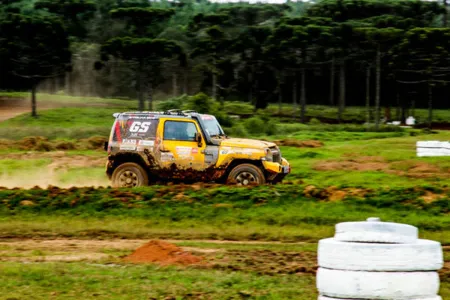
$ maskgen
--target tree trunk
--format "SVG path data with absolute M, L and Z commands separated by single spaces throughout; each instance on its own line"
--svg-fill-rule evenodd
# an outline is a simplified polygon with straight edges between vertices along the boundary
M 344 110 L 345 104 L 346 91 L 345 64 L 345 60 L 343 60 L 340 66 L 340 96 L 339 100 L 338 117 L 338 122 L 340 123 L 342 120 L 342 114 Z
M 281 84 L 279 84 L 278 93 L 278 112 L 281 116 L 282 108 L 282 91 Z
M 258 99 L 257 97 L 259 97 L 258 91 L 259 87 L 259 82 L 257 78 L 255 81 L 254 79 L 254 92 L 256 93 L 256 97 L 255 98 L 253 91 L 252 94 L 252 105 L 254 105 L 255 109 L 256 112 L 256 107 Z
M 333 54 L 331 65 L 330 76 L 330 90 L 329 99 L 329 103 L 332 107 L 334 104 L 334 94 L 335 76 L 334 72 L 335 66 L 335 58 Z
M 301 100 L 300 98 L 301 104 L 301 110 L 300 115 L 301 123 L 305 123 L 306 122 L 305 118 L 306 106 L 306 81 L 306 72 L 304 68 L 302 68 L 301 75 Z
M 37 117 L 37 111 L 36 96 L 36 92 L 37 84 L 35 80 L 33 79 L 32 83 L 31 92 L 31 99 L 32 117 Z
M 139 68 L 138 81 L 138 96 L 139 106 L 138 110 L 140 111 L 144 111 L 145 96 L 144 79 L 145 75 L 142 67 Z
M 218 99 L 216 98 L 217 96 L 217 75 L 214 70 L 212 76 L 212 97 L 214 100 Z
M 282 110 L 282 83 L 281 85 L 282 80 L 282 76 L 283 76 L 280 71 L 280 74 L 278 78 L 278 87 L 277 85 L 278 93 L 278 113 L 281 114 Z
M 247 77 L 248 91 L 248 101 L 251 105 L 253 102 L 253 89 L 252 85 L 253 81 L 252 76 L 252 70 L 248 73 Z
M 149 111 L 153 111 L 153 89 L 152 78 L 151 74 L 148 79 L 148 97 Z
M 65 75 L 65 94 L 67 95 L 71 95 L 71 72 L 66 72 Z
M 172 75 L 172 92 L 174 98 L 175 96 L 176 98 L 178 89 L 177 82 L 177 74 L 174 72 Z
M 217 71 L 216 64 L 216 53 L 214 53 L 213 64 L 212 81 L 212 97 L 215 101 L 217 98 L 217 78 L 216 69 Z
M 376 129 L 379 129 L 380 121 L 380 99 L 381 81 L 380 83 L 381 77 L 381 50 L 379 44 L 378 46 L 376 58 L 376 85 L 375 106 L 375 123 Z
M 445 11 L 444 10 L 443 21 L 443 27 L 447 27 L 448 19 L 447 3 L 447 0 L 443 0 L 443 4 Z
M 292 95 L 293 109 L 294 119 L 295 119 L 297 108 L 297 75 L 295 71 L 294 76 L 294 80 L 292 90 Z
M 371 70 L 369 65 L 366 69 L 366 123 L 369 124 L 370 122 L 370 82 Z
M 400 94 L 398 86 L 398 85 L 397 83 L 396 96 L 396 106 L 397 104 L 396 111 L 396 120 L 398 121 L 400 118 L 400 109 L 401 103 L 400 98 Z
M 183 94 L 188 94 L 189 90 L 188 92 L 188 80 L 187 71 L 184 71 L 183 74 Z
M 57 77 L 53 77 L 52 79 L 51 77 L 51 86 L 52 90 L 51 93 L 53 94 L 57 93 L 58 89 L 58 79 Z
M 428 85 L 428 129 L 432 130 L 432 105 L 433 107 L 432 98 L 433 98 L 432 91 L 432 87 L 431 80 L 429 80 Z

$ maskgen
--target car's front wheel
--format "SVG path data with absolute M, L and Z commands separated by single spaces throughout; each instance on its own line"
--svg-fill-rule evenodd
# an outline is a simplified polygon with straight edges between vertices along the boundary
M 260 168 L 254 165 L 250 164 L 240 164 L 233 168 L 230 173 L 227 180 L 227 184 L 246 185 L 260 185 L 265 184 L 265 178 L 263 173 Z
M 148 175 L 143 168 L 139 165 L 135 163 L 123 163 L 116 168 L 113 173 L 111 179 L 113 187 L 137 187 L 144 186 L 148 185 Z

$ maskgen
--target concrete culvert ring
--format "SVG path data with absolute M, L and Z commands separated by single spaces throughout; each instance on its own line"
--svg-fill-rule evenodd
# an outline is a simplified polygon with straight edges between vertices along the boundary
M 318 255 L 318 266 L 330 269 L 364 271 L 434 271 L 443 268 L 443 255 L 440 243 L 435 241 L 419 239 L 414 244 L 391 244 L 369 243 L 356 243 L 336 241 L 334 238 L 319 240 Z
M 439 276 L 437 272 L 379 272 L 347 271 L 335 270 L 323 268 L 319 268 L 317 272 L 316 284 L 320 294 L 328 297 L 344 299 L 348 298 L 355 299 L 415 299 L 432 299 L 438 295 L 439 289 Z
M 418 238 L 418 229 L 411 225 L 387 222 L 382 222 L 374 218 L 369 218 L 367 222 L 344 222 L 335 225 L 335 234 L 334 238 L 339 241 L 354 242 L 363 242 L 394 243 L 415 243 Z
M 325 296 L 320 295 L 318 298 L 318 300 L 365 300 L 367 299 L 355 298 L 333 298 Z M 439 296 L 436 296 L 432 297 L 422 298 L 418 298 L 410 299 L 411 300 L 441 300 L 443 299 Z
M 111 181 L 113 187 L 128 187 L 128 188 L 144 186 L 148 185 L 148 176 L 144 169 L 139 165 L 135 163 L 123 163 L 115 169 L 112 175 Z
M 250 164 L 240 164 L 233 168 L 230 173 L 227 180 L 228 183 L 234 183 L 237 185 L 260 185 L 265 184 L 265 178 L 263 173 L 257 166 Z

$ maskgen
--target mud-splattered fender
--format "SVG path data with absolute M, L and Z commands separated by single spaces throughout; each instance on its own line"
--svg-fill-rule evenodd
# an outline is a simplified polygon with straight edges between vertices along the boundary
M 220 147 L 219 152 L 218 161 L 217 159 L 216 167 L 220 168 L 224 168 L 230 164 L 233 160 L 240 159 L 255 160 L 260 161 L 264 156 L 265 158 L 265 153 L 264 149 L 247 148 L 229 147 Z

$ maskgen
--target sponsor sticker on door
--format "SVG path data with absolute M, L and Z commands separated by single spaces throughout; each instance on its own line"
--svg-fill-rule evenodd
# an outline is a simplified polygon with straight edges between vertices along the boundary
M 178 146 L 177 145 L 176 150 L 177 155 L 182 156 L 186 156 L 191 154 L 192 148 L 193 147 Z
M 139 143 L 139 145 L 146 146 L 154 146 L 154 141 L 152 140 L 140 140 Z

